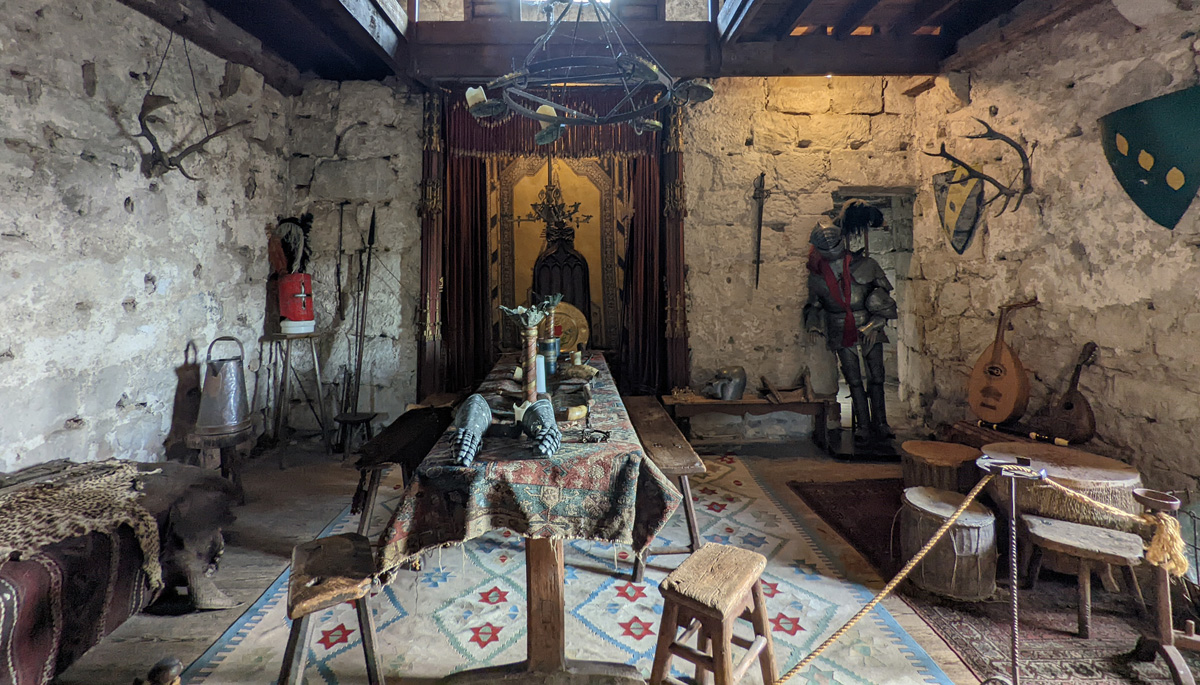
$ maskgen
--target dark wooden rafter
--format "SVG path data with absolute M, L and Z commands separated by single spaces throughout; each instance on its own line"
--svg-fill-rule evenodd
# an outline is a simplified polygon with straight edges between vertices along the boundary
M 220 58 L 252 68 L 262 74 L 266 83 L 287 96 L 298 94 L 302 89 L 302 79 L 297 68 L 275 53 L 265 49 L 261 40 L 241 28 L 200 0 L 119 0 L 125 5 L 141 13 Z
M 813 0 L 794 0 L 792 2 L 776 24 L 775 39 L 782 39 L 789 36 L 794 28 L 801 22 L 801 19 L 805 12 L 813 2 Z
M 335 26 L 356 42 L 365 43 L 399 76 L 406 77 L 408 71 L 409 49 L 407 36 L 409 25 L 407 11 L 395 0 L 316 0 L 316 4 L 330 19 Z
M 722 50 L 720 76 L 805 76 L 835 74 L 842 75 L 901 75 L 937 73 L 941 59 L 953 52 L 954 42 L 940 36 L 890 36 L 886 35 L 856 36 L 840 41 L 823 32 L 817 34 L 786 38 L 776 41 L 744 43 L 726 47 Z
M 726 0 L 719 12 L 717 18 L 717 27 L 718 35 L 722 44 L 734 43 L 743 37 L 765 3 L 765 0 Z
M 917 0 L 906 16 L 892 27 L 892 33 L 899 35 L 909 35 L 922 26 L 934 26 L 938 20 L 946 15 L 951 9 L 960 4 L 960 0 Z
M 880 0 L 855 0 L 845 12 L 835 25 L 832 35 L 836 40 L 844 40 L 856 29 L 860 26 L 863 19 L 879 4 Z

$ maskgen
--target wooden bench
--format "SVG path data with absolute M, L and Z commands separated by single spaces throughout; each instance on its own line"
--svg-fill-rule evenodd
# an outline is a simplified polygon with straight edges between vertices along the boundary
M 1081 638 L 1087 639 L 1090 633 L 1091 611 L 1091 577 L 1094 563 L 1120 566 L 1124 571 L 1129 590 L 1137 598 L 1140 608 L 1144 610 L 1144 600 L 1134 570 L 1141 560 L 1143 553 L 1143 540 L 1136 534 L 1026 514 L 1021 517 L 1033 547 L 1028 574 L 1027 584 L 1032 587 L 1040 571 L 1042 551 L 1058 552 L 1078 560 L 1078 631 Z
M 784 401 L 776 403 L 765 398 L 748 396 L 740 400 L 724 400 L 708 398 L 693 394 L 687 394 L 682 396 L 666 395 L 662 396 L 662 402 L 672 419 L 678 422 L 685 433 L 690 433 L 690 417 L 706 413 L 719 413 L 737 416 L 748 415 L 762 415 L 777 412 L 790 412 L 814 417 L 813 441 L 818 447 L 829 449 L 828 426 L 830 400 Z
M 687 547 L 654 548 L 645 550 L 635 558 L 633 578 L 634 582 L 641 582 L 644 575 L 645 557 L 660 554 L 691 554 L 701 545 L 689 482 L 689 477 L 706 473 L 704 464 L 657 399 L 652 396 L 632 396 L 622 398 L 630 418 L 648 456 L 664 475 L 677 481 L 683 498 L 683 507 L 689 535 L 689 543 Z

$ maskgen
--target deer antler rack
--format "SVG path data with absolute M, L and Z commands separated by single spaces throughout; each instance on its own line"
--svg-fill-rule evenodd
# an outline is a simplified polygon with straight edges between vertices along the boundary
M 157 172 L 162 174 L 177 168 L 189 180 L 200 180 L 187 172 L 182 165 L 182 161 L 188 156 L 203 149 L 205 145 L 213 139 L 238 127 L 248 124 L 250 120 L 244 120 L 217 129 L 197 142 L 187 146 L 177 153 L 170 155 L 163 151 L 156 137 L 148 126 L 148 118 L 157 109 L 175 103 L 168 97 L 148 93 L 144 98 L 138 117 L 140 132 L 133 136 L 145 138 L 150 144 L 152 148 L 151 152 L 143 154 L 143 171 L 148 178 Z
M 966 170 L 967 176 L 953 183 L 963 183 L 972 178 L 978 179 L 993 186 L 997 191 L 996 195 L 983 203 L 985 207 L 1001 197 L 1005 199 L 996 215 L 1003 214 L 1008 208 L 1011 201 L 1016 200 L 1012 207 L 1013 211 L 1018 210 L 1025 195 L 1033 191 L 1031 159 L 1023 146 L 1010 137 L 995 130 L 984 120 L 974 118 L 987 129 L 983 133 L 965 136 L 970 139 L 996 140 L 1005 143 L 1016 150 L 1020 158 L 1022 166 L 1020 177 L 1021 186 L 1017 187 L 1015 178 L 1012 184 L 1004 184 L 995 178 L 974 168 L 965 162 L 947 152 L 944 141 L 938 153 L 923 153 L 930 156 L 944 158 Z

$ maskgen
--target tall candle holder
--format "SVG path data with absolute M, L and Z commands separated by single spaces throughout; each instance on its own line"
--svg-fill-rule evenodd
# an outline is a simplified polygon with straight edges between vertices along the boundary
M 514 309 L 500 305 L 501 311 L 510 317 L 522 329 L 524 346 L 522 363 L 525 400 L 530 403 L 537 401 L 535 358 L 538 332 L 538 326 L 544 318 L 551 314 L 562 299 L 561 293 L 546 298 L 539 303 L 528 307 L 520 306 Z

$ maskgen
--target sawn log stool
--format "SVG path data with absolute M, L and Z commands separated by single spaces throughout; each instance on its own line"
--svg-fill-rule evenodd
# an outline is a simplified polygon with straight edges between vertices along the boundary
M 1135 534 L 1026 514 L 1020 518 L 1033 545 L 1026 584 L 1032 588 L 1040 571 L 1043 551 L 1057 552 L 1078 560 L 1078 590 L 1079 594 L 1078 623 L 1079 637 L 1087 639 L 1090 633 L 1091 611 L 1091 576 L 1096 564 L 1122 566 L 1129 591 L 1138 599 L 1139 614 L 1145 614 L 1144 600 L 1134 569 L 1141 561 L 1143 554 L 1143 539 Z
M 375 570 L 375 564 L 370 542 L 362 535 L 346 533 L 315 540 L 295 547 L 292 556 L 292 568 L 288 586 L 288 615 L 292 624 L 278 681 L 280 685 L 302 683 L 312 614 L 345 602 L 351 602 L 355 606 L 365 656 L 368 682 L 372 685 L 383 684 L 381 663 L 375 648 L 376 637 L 373 617 L 367 601 Z
M 731 685 L 739 681 L 758 658 L 764 685 L 773 685 L 776 681 L 775 659 L 760 578 L 767 560 L 758 553 L 732 546 L 709 543 L 700 548 L 664 579 L 659 588 L 664 598 L 663 616 L 649 685 L 658 685 L 665 682 L 679 685 L 680 681 L 669 675 L 671 659 L 676 656 L 695 664 L 697 683 L 704 683 L 703 671 L 713 672 L 716 685 Z M 734 634 L 733 629 L 738 617 L 750 621 L 755 637 L 751 641 Z M 748 650 L 736 667 L 732 665 L 732 644 Z M 684 644 L 694 635 L 698 635 L 697 650 Z M 676 638 L 679 627 L 686 629 Z
M 646 556 L 666 554 L 693 554 L 702 543 L 699 535 L 690 486 L 689 477 L 706 474 L 706 467 L 667 413 L 661 403 L 654 396 L 631 396 L 622 398 L 635 429 L 647 455 L 665 476 L 677 480 L 683 500 L 682 505 L 689 536 L 689 544 L 684 547 L 668 547 L 648 548 L 634 558 L 633 582 L 643 581 Z
M 924 486 L 966 494 L 978 482 L 980 475 L 975 461 L 983 455 L 982 451 L 970 446 L 946 442 L 917 440 L 903 442 L 900 447 L 903 484 L 904 488 Z

